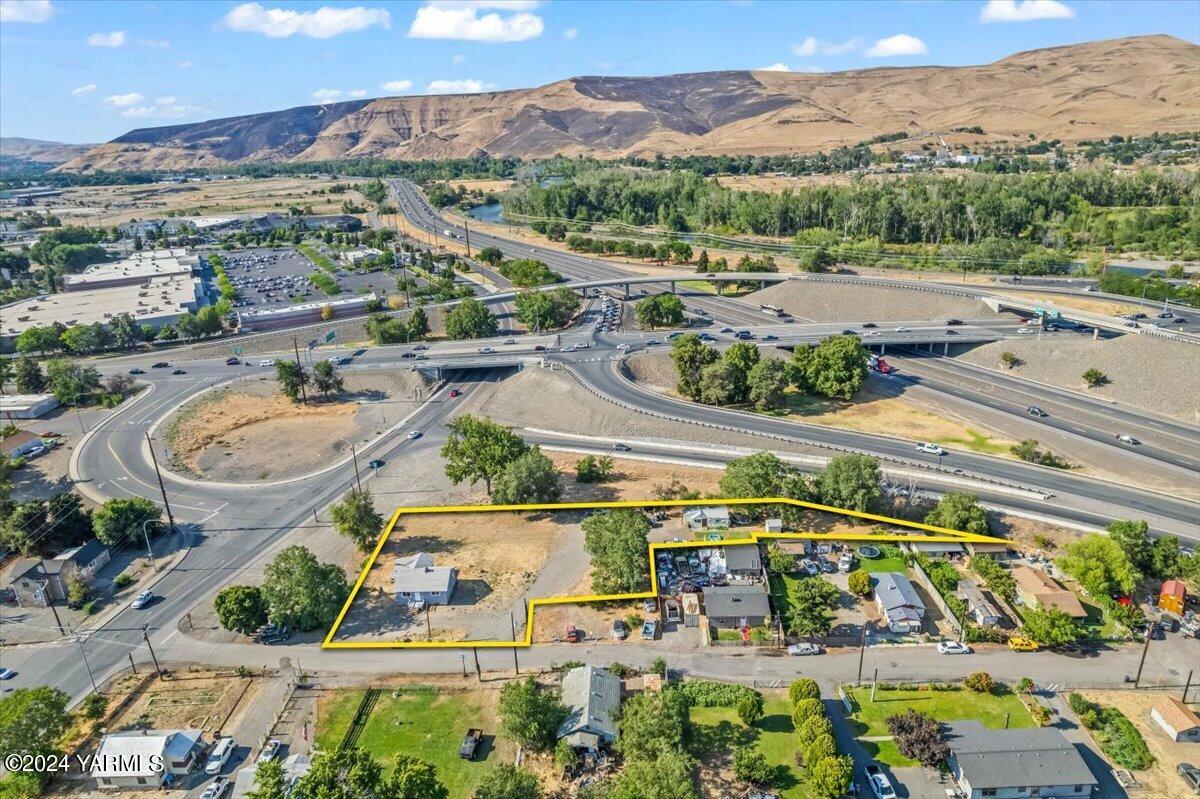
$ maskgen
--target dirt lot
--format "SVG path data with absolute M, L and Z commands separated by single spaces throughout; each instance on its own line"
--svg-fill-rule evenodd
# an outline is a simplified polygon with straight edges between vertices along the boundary
M 169 216 L 207 216 L 259 212 L 286 212 L 290 206 L 311 207 L 314 214 L 340 213 L 342 203 L 349 199 L 361 204 L 361 199 L 356 193 L 318 194 L 334 184 L 362 182 L 354 179 L 312 179 L 297 177 L 259 179 L 246 178 L 198 183 L 165 183 L 119 186 L 98 186 L 66 189 L 59 205 L 52 205 L 51 210 L 62 218 L 64 223 L 110 226 L 133 220 Z
M 120 678 L 105 692 L 109 697 L 110 716 L 103 721 L 107 731 L 117 731 L 143 725 L 153 729 L 200 729 L 209 735 L 229 726 L 227 722 L 253 704 L 258 688 L 256 679 L 231 674 L 207 671 L 177 671 L 169 680 L 154 678 L 144 684 L 140 676 L 126 675 Z
M 576 453 L 546 451 L 563 476 L 562 483 L 564 491 L 561 501 L 570 502 L 657 499 L 663 489 L 682 486 L 705 495 L 718 493 L 722 470 L 614 458 L 615 469 L 611 476 L 602 483 L 580 483 L 575 480 L 575 465 L 582 456 Z
M 461 187 L 469 192 L 494 193 L 501 193 L 506 191 L 514 185 L 515 181 L 506 179 L 461 179 L 449 181 L 449 185 L 456 188 Z
M 1032 294 L 1028 292 L 1006 292 L 1000 291 L 996 294 L 1039 303 L 1051 308 L 1056 306 L 1089 312 L 1114 316 L 1136 312 L 1142 310 L 1140 306 L 1108 300 L 1062 295 L 1049 295 L 1041 296 Z
M 1191 374 L 1197 354 L 1194 345 L 1142 335 L 1124 335 L 1116 338 L 1093 340 L 1081 337 L 1055 338 L 1041 341 L 1011 340 L 985 344 L 959 356 L 963 360 L 986 368 L 1001 369 L 1000 354 L 1008 350 L 1021 360 L 1011 371 L 1014 375 L 1046 383 L 1060 388 L 1084 392 L 1100 398 L 1166 415 L 1194 424 L 1200 422 L 1200 392 L 1185 390 L 1179 376 Z M 1109 384 L 1088 390 L 1081 376 L 1084 371 L 1093 366 L 1109 377 Z
M 1185 761 L 1197 764 L 1197 744 L 1177 743 L 1169 740 L 1164 732 L 1150 717 L 1150 708 L 1163 698 L 1164 691 L 1087 691 L 1082 693 L 1086 698 L 1103 705 L 1115 707 L 1125 714 L 1141 733 L 1157 762 L 1151 768 L 1135 773 L 1136 778 L 1145 788 L 1136 794 L 1147 799 L 1166 799 L 1185 796 L 1183 780 L 1174 772 L 1178 765 Z M 1200 709 L 1197 705 L 1191 704 L 1192 709 Z
M 996 316 L 981 300 L 961 296 L 883 286 L 802 281 L 789 281 L 749 294 L 745 301 L 776 305 L 798 319 L 819 322 L 902 321 L 986 318 Z
M 179 411 L 167 427 L 166 436 L 173 466 L 199 477 L 224 481 L 276 480 L 311 472 L 343 454 L 348 448 L 345 442 L 366 441 L 400 420 L 418 402 L 413 391 L 426 387 L 423 377 L 407 371 L 344 374 L 346 391 L 341 400 L 296 404 L 279 393 L 274 379 L 253 378 L 207 393 Z M 302 436 L 307 446 L 297 449 L 292 443 Z

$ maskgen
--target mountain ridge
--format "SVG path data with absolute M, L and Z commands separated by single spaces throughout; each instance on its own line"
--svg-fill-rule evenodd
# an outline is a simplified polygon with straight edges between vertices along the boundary
M 927 66 L 877 67 L 831 73 L 803 73 L 738 70 L 641 77 L 578 76 L 531 88 L 472 94 L 387 97 L 292 108 L 157 128 L 138 128 L 66 162 L 59 169 L 177 169 L 270 161 L 308 161 L 366 157 L 414 160 L 480 155 L 535 157 L 588 154 L 603 157 L 656 154 L 770 154 L 814 152 L 900 130 L 949 132 L 957 127 L 981 126 L 988 132 L 975 140 L 1002 142 L 1036 136 L 1074 141 L 1105 136 L 1200 129 L 1200 46 L 1159 34 L 1057 46 L 1015 53 L 990 64 L 956 67 Z

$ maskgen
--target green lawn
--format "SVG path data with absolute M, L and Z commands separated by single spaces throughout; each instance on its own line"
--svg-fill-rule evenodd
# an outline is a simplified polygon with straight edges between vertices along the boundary
M 1006 455 L 1010 454 L 1010 445 L 997 443 L 993 441 L 991 437 L 967 427 L 966 432 L 968 437 L 964 438 L 949 436 L 934 439 L 935 443 L 951 446 L 958 445 L 980 454 Z
M 860 567 L 870 573 L 895 572 L 906 574 L 907 566 L 903 558 L 899 553 L 891 555 L 888 550 L 884 550 L 884 554 L 877 558 L 868 558 L 858 555 L 858 562 Z
M 300 252 L 322 270 L 332 273 L 337 269 L 336 264 L 327 257 L 322 254 L 313 246 L 309 244 L 300 244 L 297 248 Z
M 786 698 L 767 698 L 764 717 L 751 728 L 745 727 L 733 708 L 695 707 L 690 710 L 692 729 L 692 753 L 702 762 L 718 753 L 753 744 L 771 764 L 779 769 L 779 778 L 774 788 L 785 799 L 810 799 L 812 794 L 803 781 L 803 774 L 795 761 L 797 746 L 794 729 L 790 717 L 790 705 Z
M 889 740 L 879 741 L 858 741 L 867 755 L 873 759 L 893 767 L 906 767 L 919 765 L 919 761 L 912 760 L 903 756 L 894 741 Z
M 494 713 L 469 692 L 447 691 L 418 687 L 399 689 L 395 698 L 390 691 L 382 693 L 357 744 L 376 757 L 390 773 L 396 753 L 415 755 L 433 764 L 452 799 L 467 799 L 479 781 L 500 759 L 491 749 L 488 736 L 496 735 L 497 725 Z M 355 714 L 364 691 L 347 691 L 327 705 L 318 721 L 315 742 L 323 750 L 336 749 Z M 485 731 L 485 740 L 475 762 L 458 758 L 459 746 L 468 727 L 479 727 Z
M 988 728 L 1003 729 L 1007 720 L 1009 728 L 1028 728 L 1037 726 L 1018 696 L 1010 692 L 983 694 L 966 689 L 941 691 L 906 689 L 878 688 L 875 701 L 871 702 L 870 686 L 850 689 L 857 708 L 850 720 L 856 736 L 886 736 L 890 734 L 885 721 L 887 717 L 902 713 L 911 708 L 929 715 L 942 722 L 975 719 Z

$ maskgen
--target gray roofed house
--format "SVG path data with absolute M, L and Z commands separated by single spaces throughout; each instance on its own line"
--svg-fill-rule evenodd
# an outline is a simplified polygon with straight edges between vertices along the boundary
M 926 611 L 925 605 L 909 579 L 902 574 L 891 572 L 882 572 L 874 575 L 874 589 L 876 604 L 892 632 L 907 633 L 919 631 Z
M 432 556 L 427 553 L 418 553 L 411 556 L 398 558 L 392 573 L 393 587 L 398 601 L 413 605 L 447 604 L 453 592 L 457 578 L 457 569 L 452 567 L 440 567 L 434 565 Z
M 727 529 L 730 525 L 730 515 L 727 505 L 711 506 L 686 508 L 683 512 L 683 517 L 690 530 L 696 531 L 710 529 Z
M 999 624 L 1001 620 L 1001 615 L 993 604 L 988 600 L 983 592 L 978 586 L 964 581 L 959 587 L 968 610 L 976 622 L 982 626 L 994 626 Z
M 617 716 L 620 708 L 621 692 L 621 680 L 605 669 L 594 666 L 581 666 L 567 671 L 562 682 L 562 702 L 568 709 L 568 715 L 560 725 L 556 737 L 567 741 L 572 748 L 596 751 L 616 741 L 618 736 Z
M 703 595 L 705 613 L 710 623 L 720 629 L 735 629 L 745 626 L 751 627 L 764 625 L 771 617 L 771 610 L 768 596 L 763 585 L 754 584 L 703 588 Z
M 985 797 L 1057 797 L 1061 799 L 1090 796 L 1098 782 L 1076 747 L 1058 730 L 1051 728 L 1014 729 L 1002 730 L 985 728 L 978 720 L 951 723 L 945 726 L 945 740 L 951 751 L 946 763 L 967 799 L 981 799 Z

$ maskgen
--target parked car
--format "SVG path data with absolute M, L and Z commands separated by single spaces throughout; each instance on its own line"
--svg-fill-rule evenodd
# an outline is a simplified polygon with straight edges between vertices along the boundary
M 816 560 L 821 571 L 825 573 L 830 574 L 837 572 L 837 566 L 830 560 L 826 557 L 820 555 Z
M 864 767 L 864 771 L 869 787 L 877 799 L 895 799 L 896 795 L 895 791 L 886 775 L 878 764 L 874 763 L 870 763 Z
M 263 747 L 258 756 L 256 763 L 262 763 L 267 762 L 276 758 L 279 754 L 282 747 L 282 742 L 277 739 L 269 739 Z
M 628 637 L 629 631 L 627 624 L 623 620 L 617 619 L 612 622 L 611 631 L 613 638 L 617 640 L 623 640 Z
M 1008 645 L 1010 649 L 1020 652 L 1037 652 L 1040 646 L 1034 641 L 1025 637 L 1015 636 L 1008 640 Z
M 1177 767 L 1176 771 L 1190 791 L 1196 795 L 1200 795 L 1200 769 L 1193 765 L 1186 762 L 1181 762 Z
M 204 769 L 206 774 L 213 775 L 219 774 L 229 760 L 235 748 L 234 738 L 230 737 L 223 737 L 217 739 L 206 760 Z
M 655 640 L 657 636 L 658 626 L 658 622 L 655 620 L 649 620 L 644 622 L 642 628 L 641 637 L 645 640 Z
M 658 605 L 658 600 L 654 597 L 644 599 L 643 604 L 643 612 L 657 614 L 659 610 Z
M 794 656 L 805 656 L 818 655 L 822 653 L 822 648 L 817 644 L 802 642 L 803 643 L 792 644 L 787 647 L 788 654 Z
M 812 576 L 818 575 L 820 572 L 820 568 L 815 561 L 808 558 L 805 558 L 800 561 L 800 567 L 807 575 Z
M 220 799 L 224 794 L 230 785 L 229 779 L 224 776 L 217 776 L 209 786 L 200 794 L 200 799 Z
M 945 641 L 938 643 L 937 648 L 939 653 L 945 655 L 969 654 L 973 651 L 969 646 L 957 641 Z
M 477 728 L 469 728 L 464 737 L 459 750 L 459 757 L 468 760 L 473 760 L 483 736 L 482 730 Z
M 840 572 L 847 573 L 853 568 L 853 564 L 854 558 L 851 552 L 847 551 L 842 553 L 838 562 L 838 569 Z

